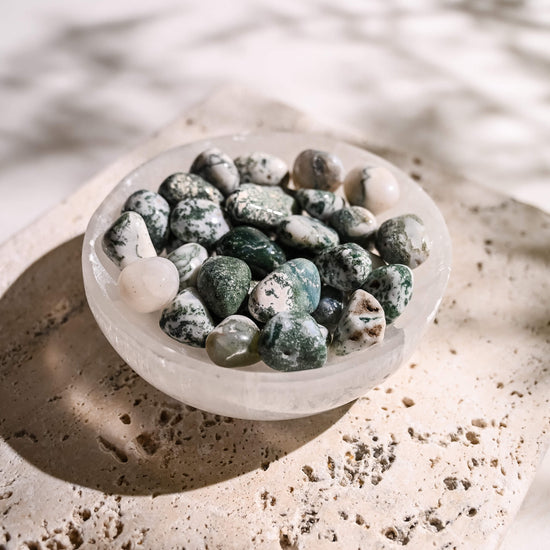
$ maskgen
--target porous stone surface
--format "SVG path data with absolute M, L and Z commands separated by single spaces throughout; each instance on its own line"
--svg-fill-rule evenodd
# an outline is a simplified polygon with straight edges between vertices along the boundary
M 89 182 L 75 195 L 0 248 L 0 382 L 0 545 L 8 549 L 86 548 L 291 549 L 361 548 L 366 549 L 496 549 L 519 507 L 550 438 L 550 328 L 547 302 L 540 297 L 550 294 L 550 216 L 428 164 L 425 160 L 368 146 L 419 179 L 445 215 L 453 240 L 453 269 L 448 288 L 435 321 L 410 361 L 378 388 L 349 405 L 314 417 L 282 422 L 253 422 L 220 417 L 187 407 L 156 391 L 123 363 L 100 332 L 85 302 L 80 273 L 81 235 L 92 212 L 111 188 L 133 168 L 164 149 L 206 136 L 270 127 L 279 130 L 330 131 L 292 109 L 235 88 L 221 92 Z M 367 145 L 357 134 L 332 131 L 334 135 Z

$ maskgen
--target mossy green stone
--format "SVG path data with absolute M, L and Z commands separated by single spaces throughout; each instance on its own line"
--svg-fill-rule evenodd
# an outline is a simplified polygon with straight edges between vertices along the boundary
M 161 184 L 159 188 L 158 193 L 163 196 L 170 205 L 174 206 L 180 201 L 187 198 L 196 198 L 209 200 L 219 205 L 224 199 L 223 195 L 218 189 L 198 175 L 182 172 L 178 172 L 167 177 Z
M 251 270 L 253 275 L 260 278 L 264 277 L 286 261 L 286 256 L 282 249 L 274 242 L 269 239 L 266 235 L 256 228 L 248 226 L 238 226 L 227 233 L 216 243 L 216 253 L 222 255 L 235 257 L 240 259 L 247 263 Z
M 376 298 L 381 305 L 384 311 L 387 325 L 391 323 L 402 314 L 411 299 L 413 290 L 413 273 L 410 268 L 404 265 L 396 264 L 383 266 L 376 269 L 369 274 L 362 288 Z
M 224 318 L 237 312 L 241 304 L 248 294 L 251 278 L 251 273 L 247 264 L 240 259 L 226 256 L 219 256 L 206 260 L 202 265 L 197 278 L 197 288 L 199 293 L 211 312 L 220 318 Z
M 303 209 L 313 217 L 324 221 L 328 221 L 334 212 L 345 207 L 346 205 L 344 198 L 332 192 L 318 189 L 299 189 L 296 193 L 295 198 Z
M 299 250 L 306 250 L 314 253 L 323 251 L 333 247 L 339 244 L 339 238 L 337 233 L 318 219 L 307 216 L 297 215 L 293 215 L 284 219 L 280 224 L 278 230 L 278 238 L 281 243 Z
M 364 208 L 357 206 L 350 206 L 341 209 L 333 213 L 330 219 L 330 224 L 338 233 L 342 242 L 354 242 L 362 246 L 367 247 L 375 233 L 377 225 L 376 220 L 373 214 Z
M 327 359 L 326 331 L 315 320 L 312 316 L 306 313 L 285 311 L 277 314 L 269 320 L 261 331 L 258 343 L 258 350 L 262 359 L 267 365 L 276 370 L 285 372 L 319 368 L 323 366 Z
M 179 288 L 180 291 L 187 287 L 196 285 L 197 276 L 201 266 L 208 257 L 208 252 L 203 246 L 197 243 L 188 243 L 178 247 L 167 256 L 168 260 L 175 264 L 178 270 L 180 283 Z
M 425 261 L 429 257 L 430 248 L 423 221 L 416 214 L 407 214 L 396 217 L 386 220 L 379 228 L 376 235 L 376 246 L 382 258 L 387 262 L 391 264 L 403 264 L 413 269 Z

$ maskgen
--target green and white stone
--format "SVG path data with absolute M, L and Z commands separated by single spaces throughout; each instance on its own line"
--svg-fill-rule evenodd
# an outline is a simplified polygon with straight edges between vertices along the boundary
M 218 317 L 223 318 L 236 313 L 248 294 L 251 278 L 251 273 L 247 264 L 237 258 L 225 256 L 219 256 L 207 259 L 201 267 L 197 279 L 197 290 L 212 313 Z
M 335 331 L 331 348 L 336 355 L 342 356 L 371 346 L 383 340 L 386 326 L 384 311 L 379 302 L 371 294 L 359 288 L 352 295 L 349 302 L 344 311 Z
M 336 327 L 341 317 L 343 310 L 343 293 L 341 291 L 329 286 L 323 286 L 321 290 L 321 295 L 319 303 L 316 309 L 311 315 L 318 323 L 326 327 L 328 330 L 333 331 Z
M 209 148 L 199 154 L 193 162 L 191 167 L 190 172 L 198 175 L 213 185 L 226 196 L 232 193 L 239 187 L 240 181 L 239 173 L 232 159 L 226 154 L 217 148 Z
M 208 336 L 206 342 L 206 350 L 210 358 L 215 364 L 225 367 L 238 367 L 250 365 L 260 361 L 260 357 L 258 351 L 258 342 L 260 331 L 256 324 L 250 318 L 240 315 L 231 315 L 222 321 Z
M 347 198 L 350 204 L 363 207 L 367 209 L 376 215 L 392 207 L 399 201 L 400 193 L 399 185 L 396 178 L 390 170 L 382 166 L 375 166 L 367 165 L 354 168 L 349 172 L 344 181 L 344 190 Z
M 403 264 L 413 269 L 424 262 L 429 257 L 430 247 L 423 221 L 416 214 L 406 214 L 386 220 L 379 228 L 376 235 L 376 247 L 379 252 L 381 257 L 388 263 L 393 264 Z
M 145 222 L 141 215 L 132 211 L 121 213 L 119 217 L 104 234 L 102 240 L 102 249 L 112 262 L 122 269 L 137 259 L 144 258 L 153 257 L 157 255 Z
M 357 289 L 364 283 L 372 269 L 372 261 L 368 252 L 356 243 L 347 243 L 332 248 L 326 251 L 321 253 L 315 258 L 314 262 L 318 269 L 322 280 L 325 284 L 340 290 L 348 292 Z
M 370 273 L 362 287 L 362 289 L 373 295 L 381 305 L 385 313 L 386 323 L 390 324 L 403 313 L 412 296 L 413 288 L 413 273 L 410 268 L 404 265 L 396 264 L 392 264 L 375 269 Z
M 279 187 L 273 186 L 262 186 L 254 184 L 246 183 L 226 199 L 226 210 L 234 222 L 264 229 L 276 228 L 283 219 L 294 213 L 296 206 L 296 201 Z
M 289 178 L 288 166 L 283 160 L 273 155 L 261 152 L 253 152 L 253 153 L 235 158 L 234 161 L 240 176 L 240 183 L 254 183 L 260 185 L 284 185 Z
M 333 154 L 322 151 L 309 149 L 301 152 L 295 160 L 293 167 L 293 180 L 296 188 L 320 189 L 323 190 L 334 191 L 342 184 L 344 177 L 344 169 L 341 160 Z
M 206 339 L 208 335 L 215 327 L 214 322 L 206 306 L 195 288 L 190 287 L 181 292 L 176 297 L 162 312 L 159 324 L 160 328 L 169 336 L 179 342 L 195 347 L 205 347 Z
M 155 249 L 159 253 L 164 249 L 168 241 L 170 233 L 169 221 L 170 211 L 170 207 L 168 203 L 160 194 L 144 189 L 135 192 L 127 199 L 123 207 L 122 211 L 133 211 L 141 215 L 144 220 Z
M 208 252 L 203 246 L 197 243 L 187 243 L 179 247 L 170 253 L 167 257 L 177 268 L 179 275 L 179 289 L 180 291 L 190 286 L 196 286 L 196 279 L 201 266 L 208 257 Z
M 234 228 L 224 235 L 216 244 L 216 253 L 220 255 L 236 257 L 246 262 L 252 272 L 253 276 L 260 278 L 264 277 L 278 267 L 286 262 L 286 257 L 284 252 L 276 243 L 271 240 L 262 232 L 256 228 L 248 226 L 240 226 Z
M 339 238 L 337 233 L 318 219 L 307 216 L 299 215 L 293 215 L 284 219 L 280 224 L 277 232 L 279 241 L 286 245 L 299 250 L 307 250 L 316 253 L 333 247 L 339 244 Z
M 260 333 L 258 348 L 262 360 L 270 367 L 276 370 L 288 372 L 319 368 L 323 366 L 327 359 L 328 351 L 326 343 L 327 332 L 325 328 L 320 326 L 311 315 L 303 312 L 287 311 L 277 314 L 268 321 Z
M 346 203 L 343 197 L 332 192 L 318 189 L 299 189 L 294 196 L 300 205 L 309 215 L 322 221 L 327 222 L 335 211 L 339 210 L 345 207 Z
M 249 312 L 258 321 L 265 322 L 270 318 L 283 311 L 289 311 L 311 313 L 317 308 L 320 297 L 321 282 L 317 268 L 310 260 L 299 258 L 287 262 L 268 275 L 257 284 L 249 297 Z
M 172 211 L 170 219 L 170 226 L 173 234 L 184 242 L 195 242 L 200 244 L 207 248 L 211 246 L 226 233 L 230 230 L 229 226 L 226 221 L 220 206 L 208 200 L 191 198 L 180 201 Z
M 355 206 L 350 206 L 334 212 L 330 219 L 330 224 L 338 233 L 342 242 L 354 242 L 362 246 L 367 247 L 374 235 L 377 227 L 377 223 L 374 215 L 363 207 Z
M 217 204 L 221 204 L 224 199 L 223 194 L 214 186 L 196 174 L 178 172 L 167 177 L 160 186 L 158 191 L 168 202 L 171 206 L 175 206 L 178 202 L 187 198 L 196 198 L 209 200 Z

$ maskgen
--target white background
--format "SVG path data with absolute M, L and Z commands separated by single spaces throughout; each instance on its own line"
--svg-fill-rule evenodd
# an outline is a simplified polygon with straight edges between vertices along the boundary
M 234 2 L 219 0 L 184 1 L 152 0 L 86 1 L 80 0 L 4 0 L 0 26 L 0 243 L 71 193 L 88 178 L 224 82 L 237 82 L 282 100 L 324 120 L 358 128 L 374 142 L 414 152 L 473 179 L 550 211 L 550 3 L 544 0 L 528 2 L 510 0 L 437 2 L 433 1 L 275 0 Z M 548 548 L 550 537 L 550 458 L 503 548 L 508 550 Z

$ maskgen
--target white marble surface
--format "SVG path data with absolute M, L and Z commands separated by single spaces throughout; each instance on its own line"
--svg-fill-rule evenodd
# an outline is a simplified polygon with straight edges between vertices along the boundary
M 550 211 L 550 9 L 546 2 L 488 1 L 439 2 L 423 0 L 417 2 L 305 1 L 300 3 L 289 0 L 229 3 L 218 0 L 200 2 L 157 0 L 81 3 L 28 0 L 6 4 L 0 27 L 0 191 L 0 243 L 72 192 L 87 178 L 221 83 L 232 81 L 246 84 L 324 119 L 357 127 L 374 141 L 400 149 L 413 150 L 471 178 L 504 191 Z M 545 548 L 550 534 L 550 462 L 548 458 L 503 549 Z

